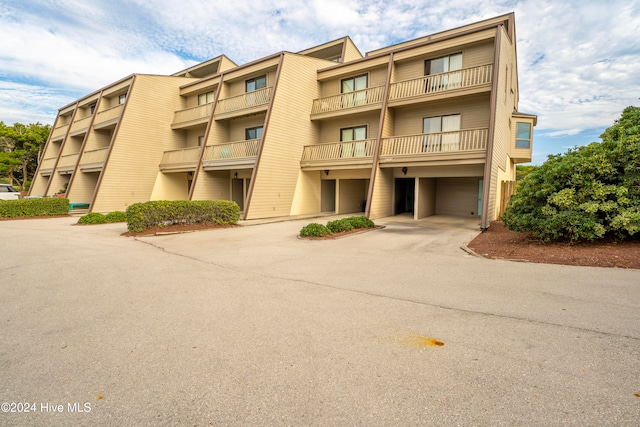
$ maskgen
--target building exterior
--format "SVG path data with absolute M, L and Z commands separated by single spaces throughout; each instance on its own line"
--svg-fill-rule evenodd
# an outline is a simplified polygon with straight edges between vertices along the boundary
M 30 194 L 48 196 L 62 190 L 73 203 L 86 203 L 93 212 L 124 210 L 132 203 L 150 200 L 225 199 L 238 202 L 244 219 L 279 217 L 326 212 L 344 213 L 363 212 L 373 219 L 408 212 L 416 219 L 438 214 L 479 217 L 483 228 L 498 216 L 503 181 L 515 180 L 515 164 L 530 161 L 536 117 L 518 111 L 518 88 L 514 14 L 509 14 L 370 52 L 363 57 L 348 36 L 298 53 L 281 52 L 238 67 L 224 55 L 170 76 L 132 75 L 60 109 Z

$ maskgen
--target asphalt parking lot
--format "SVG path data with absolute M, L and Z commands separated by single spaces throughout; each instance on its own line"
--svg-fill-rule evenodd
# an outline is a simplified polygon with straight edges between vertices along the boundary
M 489 260 L 472 256 L 459 248 L 477 234 L 477 223 L 465 219 L 435 218 L 417 223 L 394 217 L 376 221 L 386 228 L 335 240 L 315 241 L 297 239 L 297 231 L 310 220 L 270 223 L 184 234 L 138 238 L 122 237 L 126 225 L 74 226 L 77 217 L 0 222 L 0 234 L 4 250 L 0 262 L 0 425 L 581 425 L 637 426 L 640 419 L 640 271 L 551 265 Z

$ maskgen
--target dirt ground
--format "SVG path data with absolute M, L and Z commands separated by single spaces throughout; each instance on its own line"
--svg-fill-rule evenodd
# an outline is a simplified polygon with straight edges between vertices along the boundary
M 629 268 L 640 269 L 640 241 L 609 241 L 594 243 L 583 243 L 571 245 L 564 243 L 543 243 L 533 238 L 527 233 L 519 233 L 511 231 L 504 227 L 501 221 L 494 221 L 486 231 L 480 234 L 466 246 L 477 254 L 488 258 L 518 260 L 541 263 L 587 266 Z

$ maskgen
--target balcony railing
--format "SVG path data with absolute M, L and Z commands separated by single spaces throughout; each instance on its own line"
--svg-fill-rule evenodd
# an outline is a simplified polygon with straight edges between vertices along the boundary
M 41 161 L 40 166 L 40 171 L 41 175 L 51 175 L 57 157 L 49 157 L 51 158 L 46 158 Z
M 468 88 L 480 85 L 491 83 L 492 75 L 492 64 L 486 65 L 443 73 L 425 76 L 421 78 L 404 81 L 391 84 L 389 99 L 392 100 L 401 99 L 442 92 L 455 89 Z
M 90 120 L 92 116 L 88 116 L 74 121 L 71 127 L 71 129 L 70 133 L 72 134 L 81 132 L 87 130 L 90 123 Z
M 114 107 L 98 112 L 96 118 L 94 122 L 94 126 L 96 126 L 108 122 L 113 121 L 119 118 L 124 104 L 121 104 Z
M 68 127 L 69 129 L 69 124 L 65 124 L 57 127 L 53 129 L 51 138 L 52 140 L 63 139 L 66 134 Z
M 383 139 L 380 153 L 381 157 L 399 155 L 425 155 L 439 153 L 450 153 L 486 150 L 488 128 L 479 128 L 466 130 L 405 136 L 401 136 Z
M 199 160 L 200 147 L 192 147 L 188 148 L 180 149 L 177 150 L 165 151 L 159 166 L 161 170 L 180 169 L 182 168 L 191 169 L 196 167 Z
M 97 149 L 85 151 L 82 156 L 80 164 L 80 168 L 84 171 L 91 170 L 100 170 L 104 164 L 106 160 L 109 148 L 106 147 Z
M 268 104 L 270 100 L 272 87 L 269 87 L 229 98 L 219 100 L 216 109 L 216 114 L 222 114 L 258 106 Z
M 180 124 L 204 120 L 209 118 L 211 114 L 213 103 L 209 103 L 182 110 L 176 111 L 173 119 L 172 126 L 176 127 L 175 126 Z
M 341 110 L 349 108 L 382 103 L 384 90 L 384 86 L 380 86 L 362 90 L 354 91 L 334 96 L 317 99 L 313 100 L 312 114 L 317 114 Z
M 328 143 L 309 145 L 304 147 L 301 161 L 302 163 L 325 160 L 338 160 L 343 159 L 366 158 L 372 159 L 374 153 L 375 143 L 375 139 L 362 140 L 336 143 Z
M 71 173 L 75 167 L 79 154 L 79 153 L 70 154 L 61 156 L 58 162 L 57 168 L 58 172 L 63 174 L 67 173 Z
M 203 167 L 207 170 L 219 168 L 237 167 L 239 166 L 252 167 L 255 163 L 260 143 L 260 139 L 253 139 L 216 145 L 206 146 L 203 159 Z

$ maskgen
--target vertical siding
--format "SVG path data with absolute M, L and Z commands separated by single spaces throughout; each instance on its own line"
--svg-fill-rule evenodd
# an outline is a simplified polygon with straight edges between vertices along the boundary
M 264 135 L 261 155 L 253 184 L 250 205 L 245 213 L 247 219 L 290 215 L 300 168 L 300 159 L 304 145 L 310 144 L 317 139 L 317 128 L 309 119 L 309 107 L 313 99 L 318 97 L 317 69 L 326 65 L 326 61 L 314 58 L 285 53 L 268 124 Z
M 177 133 L 171 130 L 170 125 L 175 110 L 180 107 L 179 86 L 185 82 L 184 78 L 158 76 L 138 75 L 128 97 L 127 104 L 112 149 L 93 208 L 94 211 L 103 212 L 123 210 L 132 203 L 148 201 L 157 177 L 158 167 L 164 151 L 181 143 Z

